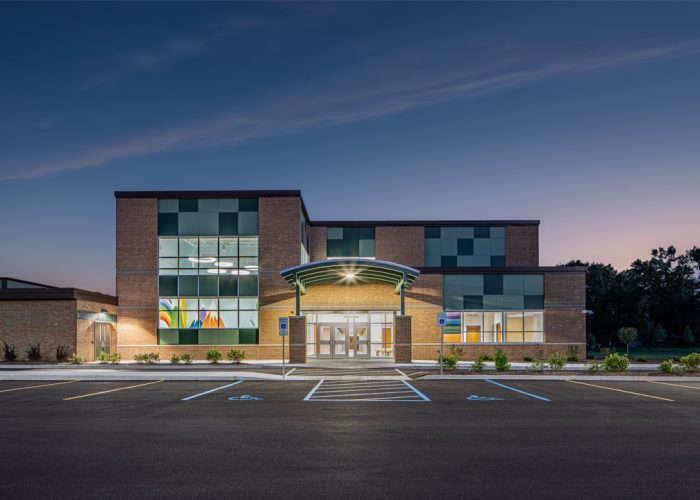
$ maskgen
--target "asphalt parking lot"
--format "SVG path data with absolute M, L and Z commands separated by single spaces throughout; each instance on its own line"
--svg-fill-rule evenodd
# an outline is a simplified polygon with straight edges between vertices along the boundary
M 363 381 L 97 382 L 0 382 L 0 427 L 3 431 L 0 461 L 0 498 L 60 498 L 187 497 L 210 495 L 280 498 L 378 498 L 513 497 L 524 498 L 653 498 L 664 496 L 696 497 L 700 484 L 697 466 L 700 455 L 700 383 L 671 380 L 663 383 L 634 381 L 578 383 L 548 380 Z

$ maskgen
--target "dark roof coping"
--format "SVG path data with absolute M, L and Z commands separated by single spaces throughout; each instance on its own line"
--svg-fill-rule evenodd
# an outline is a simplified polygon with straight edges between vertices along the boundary
M 0 290 L 0 301 L 5 300 L 87 300 L 114 305 L 118 305 L 118 298 L 114 296 L 76 288 L 63 288 L 53 287 L 51 288 L 36 288 L 6 289 Z

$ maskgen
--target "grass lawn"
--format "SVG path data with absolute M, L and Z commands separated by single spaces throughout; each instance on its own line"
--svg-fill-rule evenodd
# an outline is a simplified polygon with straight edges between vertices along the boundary
M 639 358 L 645 358 L 649 361 L 660 361 L 672 358 L 677 359 L 692 352 L 700 352 L 700 348 L 664 348 L 642 347 L 630 349 L 630 360 L 635 361 Z M 600 351 L 589 351 L 589 354 L 594 356 L 596 359 L 604 357 Z M 627 352 L 625 347 L 618 347 L 616 352 L 623 354 Z

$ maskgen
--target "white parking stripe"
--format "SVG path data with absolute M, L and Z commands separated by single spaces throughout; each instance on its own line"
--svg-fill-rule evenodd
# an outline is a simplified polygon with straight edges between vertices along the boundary
M 347 393 L 327 395 L 314 395 L 314 399 L 325 398 L 347 397 L 350 396 L 371 396 L 387 394 L 398 394 L 413 393 L 411 391 L 400 390 L 402 391 L 392 391 L 366 392 L 361 392 Z
M 214 392 L 230 387 L 240 384 L 245 381 L 244 380 L 240 380 L 233 383 L 216 388 L 197 394 L 184 398 L 180 399 L 183 401 L 186 401 L 194 399 Z
M 405 380 L 374 381 L 342 382 L 328 381 L 322 380 L 314 387 L 303 400 L 307 401 L 340 402 L 429 402 L 428 398 Z
M 323 383 L 324 380 L 322 379 L 307 395 L 304 399 L 304 401 L 306 401 L 310 400 L 310 399 L 316 391 Z

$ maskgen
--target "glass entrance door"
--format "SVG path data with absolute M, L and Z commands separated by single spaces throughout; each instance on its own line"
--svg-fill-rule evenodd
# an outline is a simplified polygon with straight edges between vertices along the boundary
M 352 357 L 359 358 L 370 357 L 370 347 L 369 328 L 367 324 L 353 322 L 349 342 L 349 356 Z

